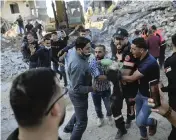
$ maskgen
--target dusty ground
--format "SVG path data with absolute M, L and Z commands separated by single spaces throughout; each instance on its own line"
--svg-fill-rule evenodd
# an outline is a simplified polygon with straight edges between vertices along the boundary
M 18 51 L 12 51 L 8 47 L 3 49 L 2 55 L 1 72 L 2 79 L 1 88 L 1 115 L 2 113 L 1 120 L 1 132 L 2 140 L 5 140 L 8 136 L 17 126 L 15 119 L 9 104 L 9 91 L 12 79 L 18 74 L 27 69 L 27 65 L 22 62 L 21 57 L 22 59 L 21 53 Z M 84 134 L 82 139 L 85 140 L 113 140 L 117 131 L 117 130 L 114 126 L 110 126 L 105 123 L 104 127 L 98 128 L 96 125 L 96 116 L 91 96 L 89 96 L 89 104 L 88 117 L 89 119 L 87 128 Z M 158 129 L 156 135 L 152 137 L 150 137 L 150 140 L 166 140 L 168 135 L 169 135 L 171 127 L 168 121 L 162 117 L 156 114 L 152 113 L 151 117 L 152 116 L 154 116 L 159 121 L 158 125 Z M 66 97 L 67 102 L 68 102 L 65 122 L 61 128 L 60 127 L 59 133 L 63 140 L 69 140 L 70 135 L 68 134 L 63 133 L 63 128 L 66 124 L 70 118 L 73 113 L 73 108 L 69 101 L 68 97 Z M 131 128 L 128 130 L 128 134 L 124 136 L 123 140 L 137 140 L 140 138 L 139 131 L 134 121 L 132 124 Z M 109 45 L 109 40 L 104 40 L 104 43 L 107 47 L 108 51 L 110 50 Z M 164 79 L 164 83 L 167 84 L 165 77 L 162 70 L 161 75 L 163 81 Z M 126 105 L 124 104 L 123 113 L 125 117 L 126 111 Z M 104 114 L 106 113 L 103 104 L 103 108 Z M 63 85 L 63 80 L 62 83 Z

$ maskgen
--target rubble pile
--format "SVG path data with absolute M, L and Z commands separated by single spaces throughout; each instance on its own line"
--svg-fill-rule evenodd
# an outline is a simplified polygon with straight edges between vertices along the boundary
M 3 33 L 3 34 L 11 28 L 11 24 L 6 20 L 1 17 L 0 16 L 1 23 L 0 27 L 1 29 L 1 33 Z
M 164 31 L 164 33 L 166 40 L 171 37 L 172 34 L 176 33 L 176 23 L 176 9 L 172 4 L 172 2 L 168 1 L 147 1 L 149 2 L 143 1 L 133 1 L 124 5 L 119 9 L 114 11 L 104 23 L 102 34 L 108 32 L 109 36 L 115 33 L 118 27 L 122 27 L 128 30 L 131 35 L 137 29 L 141 29 L 141 28 L 143 24 L 147 24 L 148 26 L 155 25 L 159 28 L 162 28 Z
M 8 81 L 8 79 L 10 80 L 15 76 L 16 76 L 21 73 L 27 70 L 28 69 L 28 65 L 22 61 L 22 56 L 20 51 L 16 52 L 12 51 L 10 47 L 5 50 L 5 51 L 1 53 L 1 78 L 2 82 L 4 81 Z

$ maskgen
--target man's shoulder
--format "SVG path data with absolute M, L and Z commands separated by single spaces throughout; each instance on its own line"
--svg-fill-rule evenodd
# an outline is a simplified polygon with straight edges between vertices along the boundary
M 165 60 L 165 64 L 170 65 L 175 64 L 176 62 L 176 53 L 173 54 Z

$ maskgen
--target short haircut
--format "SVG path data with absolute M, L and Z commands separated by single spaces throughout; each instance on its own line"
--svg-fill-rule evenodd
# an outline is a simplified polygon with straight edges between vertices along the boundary
M 156 30 L 157 28 L 154 24 L 153 26 L 152 24 L 151 29 Z
M 106 47 L 103 45 L 99 44 L 100 45 L 96 45 L 95 49 L 96 48 L 98 47 L 103 48 L 104 51 L 106 51 Z
M 75 48 L 78 49 L 79 48 L 83 49 L 90 41 L 90 40 L 84 37 L 78 37 L 76 40 L 75 44 Z
M 79 33 L 80 32 L 86 32 L 86 30 L 84 29 L 80 29 Z
M 172 36 L 172 42 L 176 48 L 176 34 L 175 34 L 173 35 Z
M 141 48 L 145 48 L 143 49 L 147 50 L 147 45 L 145 39 L 141 37 L 137 38 L 135 38 L 132 42 L 132 44 L 136 45 L 136 47 Z
M 27 36 L 30 35 L 34 37 L 34 33 L 33 32 L 29 32 L 25 35 Z
M 79 26 L 78 30 L 80 33 L 80 30 L 85 29 L 82 25 L 80 26 Z
M 53 35 L 51 34 L 57 35 L 57 32 L 55 31 L 50 34 Z
M 52 97 L 56 90 L 56 84 L 55 80 L 56 74 L 53 70 L 46 68 L 40 68 L 36 69 L 32 69 L 25 72 L 16 77 L 12 84 L 12 86 L 10 92 L 10 103 L 14 113 L 16 119 L 19 125 L 23 127 L 31 127 L 40 125 L 42 123 L 42 119 L 50 101 Z
M 51 34 L 48 34 L 43 37 L 43 41 L 48 40 L 52 39 L 51 38 Z
M 90 32 L 90 29 L 85 29 L 85 31 Z

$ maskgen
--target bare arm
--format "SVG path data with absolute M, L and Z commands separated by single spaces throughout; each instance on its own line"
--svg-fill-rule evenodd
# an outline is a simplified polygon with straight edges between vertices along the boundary
M 142 74 L 137 70 L 132 74 L 134 75 L 128 76 L 122 76 L 122 80 L 126 82 L 133 82 L 140 79 L 142 76 L 143 78 L 143 74 Z
M 169 114 L 169 117 L 166 117 L 170 123 L 176 127 L 176 113 L 173 109 L 170 116 Z

